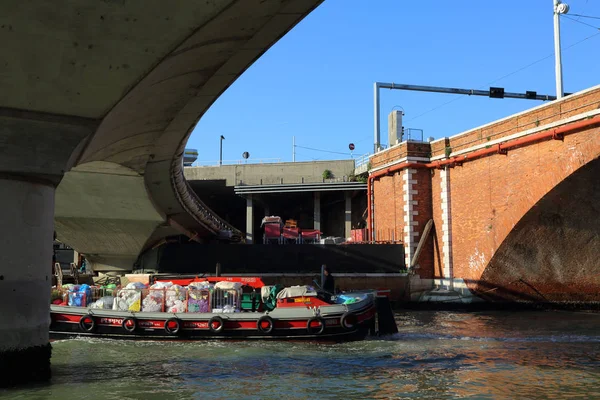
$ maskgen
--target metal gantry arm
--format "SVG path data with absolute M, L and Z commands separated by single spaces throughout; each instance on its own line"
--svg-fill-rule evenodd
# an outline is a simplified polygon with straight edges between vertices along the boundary
M 498 88 L 492 87 L 488 90 L 465 89 L 441 87 L 416 85 L 376 82 L 374 84 L 374 152 L 379 151 L 380 145 L 380 111 L 379 88 L 390 89 L 442 93 L 492 97 L 493 98 L 511 98 L 548 101 L 556 99 L 556 96 L 544 95 L 540 95 L 536 92 L 530 91 L 523 93 L 504 92 L 504 88 Z

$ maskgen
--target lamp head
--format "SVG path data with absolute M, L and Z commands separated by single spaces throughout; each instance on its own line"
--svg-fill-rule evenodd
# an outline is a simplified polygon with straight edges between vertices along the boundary
M 558 3 L 558 5 L 556 7 L 556 13 L 559 14 L 567 14 L 569 10 L 569 5 L 565 3 Z

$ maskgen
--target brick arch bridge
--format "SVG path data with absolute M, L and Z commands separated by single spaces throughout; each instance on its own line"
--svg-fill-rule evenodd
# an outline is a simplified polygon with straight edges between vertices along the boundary
M 406 263 L 410 265 L 426 224 L 431 218 L 434 222 L 433 232 L 424 242 L 415 270 L 422 291 L 437 286 L 460 292 L 463 302 L 478 299 L 545 302 L 600 302 L 600 195 L 600 86 L 587 90 L 454 136 L 429 143 L 404 142 L 372 156 L 370 176 L 370 226 L 375 240 L 387 240 L 390 233 L 403 239 L 406 249 Z

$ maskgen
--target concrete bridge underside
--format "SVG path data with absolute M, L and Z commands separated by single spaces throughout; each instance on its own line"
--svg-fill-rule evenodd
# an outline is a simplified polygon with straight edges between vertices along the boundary
M 7 0 L 2 3 L 0 17 L 0 144 L 1 229 L 0 261 L 0 387 L 24 380 L 37 380 L 49 378 L 48 310 L 54 221 L 59 238 L 90 257 L 92 262 L 129 269 L 140 252 L 169 235 L 184 233 L 205 240 L 220 236 L 235 237 L 237 232 L 202 204 L 183 178 L 181 157 L 186 141 L 199 118 L 226 88 L 265 51 L 319 4 L 320 0 L 249 0 L 175 1 L 149 0 L 142 2 L 64 0 L 60 2 Z

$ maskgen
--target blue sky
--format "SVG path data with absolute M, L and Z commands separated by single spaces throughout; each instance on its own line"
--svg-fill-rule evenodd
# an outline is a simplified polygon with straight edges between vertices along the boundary
M 355 143 L 354 157 L 371 152 L 373 147 L 373 85 L 375 81 L 488 90 L 489 86 L 504 87 L 507 92 L 536 91 L 540 94 L 555 95 L 555 84 L 552 0 L 503 1 L 481 0 L 444 1 L 440 0 L 403 1 L 397 0 L 325 0 L 323 4 L 306 18 L 247 70 L 213 105 L 198 123 L 187 145 L 200 151 L 198 161 L 217 161 L 219 157 L 219 138 L 223 134 L 223 160 L 242 160 L 242 152 L 249 151 L 251 159 L 292 159 L 292 136 L 296 141 L 296 161 L 304 161 L 349 158 L 348 143 Z M 423 129 L 425 137 L 449 136 L 541 104 L 537 101 L 381 90 L 382 143 L 387 142 L 387 113 L 402 106 L 405 127 Z M 561 18 L 563 78 L 565 92 L 576 92 L 600 83 L 600 30 L 584 24 L 600 27 L 600 0 L 569 0 L 569 19 Z M 591 16 L 599 19 L 578 17 L 572 14 Z M 299 146 L 332 152 L 308 150 Z

